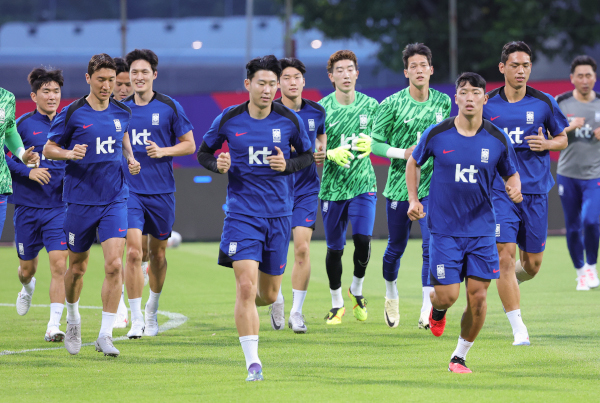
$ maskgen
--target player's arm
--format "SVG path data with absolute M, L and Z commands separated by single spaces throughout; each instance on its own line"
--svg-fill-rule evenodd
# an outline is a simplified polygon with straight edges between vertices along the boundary
M 519 172 L 515 172 L 512 176 L 503 176 L 503 180 L 505 181 L 505 188 L 507 193 L 509 197 L 514 203 L 518 203 L 522 202 L 523 198 L 521 192 L 521 184 Z
M 417 161 L 411 155 L 407 161 L 405 178 L 409 199 L 409 208 L 407 214 L 412 222 L 425 217 L 426 214 L 423 210 L 423 206 L 420 202 L 418 196 L 418 185 L 420 182 L 420 175 L 421 173 L 420 166 L 417 165 Z
M 13 175 L 17 175 L 26 178 L 30 179 L 42 185 L 48 184 L 50 180 L 51 176 L 47 168 L 31 168 L 26 165 L 19 160 L 14 155 L 10 157 L 6 154 L 7 149 L 5 149 L 5 159 L 8 167 L 10 171 Z
M 569 133 L 584 126 L 585 122 L 585 118 L 581 117 L 576 117 L 572 118 L 569 125 L 565 130 L 566 133 Z
M 387 98 L 380 105 L 375 116 L 373 125 L 371 151 L 378 156 L 391 159 L 408 159 L 414 148 L 413 146 L 408 150 L 399 148 L 393 147 L 388 144 L 391 129 L 396 118 L 393 105 Z
M 568 138 L 564 129 L 561 133 L 560 133 L 549 138 L 545 138 L 541 127 L 538 127 L 538 135 L 532 135 L 525 137 L 531 150 L 537 152 L 546 151 L 560 151 L 565 149 L 568 145 Z
M 5 133 L 5 139 L 6 147 L 16 156 L 27 165 L 31 167 L 39 166 L 39 160 L 40 162 L 39 154 L 33 151 L 34 147 L 33 146 L 25 150 L 22 140 L 16 128 L 16 124 L 13 121 L 9 128 L 8 127 Z
M 316 151 L 314 154 L 314 159 L 315 163 L 319 165 L 323 163 L 326 158 L 327 138 L 326 134 L 324 133 L 322 134 L 318 134 L 316 138 L 315 147 L 316 145 Z
M 227 139 L 225 135 L 220 133 L 221 119 L 228 109 L 227 109 L 216 117 L 207 133 L 203 137 L 203 141 L 197 153 L 197 159 L 200 165 L 213 172 L 223 174 L 227 172 L 231 166 L 231 160 L 229 152 L 223 152 L 219 154 L 218 158 L 214 157 L 215 152 L 222 147 L 223 144 Z
M 72 150 L 67 150 L 62 148 L 59 144 L 54 141 L 49 139 L 45 145 L 43 150 L 43 154 L 47 159 L 58 160 L 79 160 L 83 159 L 86 153 L 87 148 L 87 144 L 82 145 L 80 144 L 75 145 Z
M 179 143 L 170 147 L 160 147 L 154 142 L 148 139 L 149 146 L 145 147 L 149 157 L 154 158 L 172 157 L 183 156 L 193 154 L 196 148 L 193 132 L 191 130 L 178 138 Z
M 122 148 L 123 156 L 125 157 L 128 163 L 128 167 L 129 171 L 133 176 L 139 173 L 141 169 L 140 163 L 135 159 L 129 137 L 128 132 L 125 132 L 123 138 L 122 143 L 123 141 Z

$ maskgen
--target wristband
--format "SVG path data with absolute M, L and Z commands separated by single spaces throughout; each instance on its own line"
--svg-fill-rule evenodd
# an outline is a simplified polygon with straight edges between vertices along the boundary
M 24 147 L 18 147 L 15 153 L 16 156 L 22 161 L 23 161 L 22 158 L 25 152 L 25 151 Z
M 405 159 L 405 153 L 406 149 L 403 149 L 391 147 L 386 151 L 386 157 L 391 158 L 401 159 Z

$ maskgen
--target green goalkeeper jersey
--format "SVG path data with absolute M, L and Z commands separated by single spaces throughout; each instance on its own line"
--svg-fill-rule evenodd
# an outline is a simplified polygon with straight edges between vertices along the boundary
M 6 132 L 15 126 L 15 111 L 16 107 L 15 100 L 15 96 L 10 92 L 0 87 L 0 194 L 12 194 L 12 182 L 11 175 L 5 160 L 5 142 Z
M 422 133 L 432 124 L 436 124 L 449 117 L 451 108 L 451 102 L 449 96 L 436 90 L 430 88 L 427 102 L 417 102 L 411 97 L 408 87 L 386 98 L 381 104 L 376 115 L 372 133 L 372 137 L 377 141 L 386 142 L 392 147 L 403 149 L 407 149 L 417 144 Z M 394 201 L 408 201 L 408 195 L 405 178 L 406 160 L 393 158 L 389 167 L 387 183 L 383 195 L 387 198 Z M 433 168 L 433 160 L 429 159 L 421 168 L 421 176 L 418 195 L 420 200 L 429 194 L 429 190 Z
M 353 104 L 347 105 L 341 105 L 337 100 L 334 92 L 319 101 L 326 111 L 326 118 L 325 127 L 327 138 L 327 149 L 334 149 L 346 144 L 351 144 L 354 138 L 358 138 L 360 133 L 370 135 L 374 117 L 379 106 L 378 101 L 357 91 Z M 335 201 L 348 200 L 367 192 L 376 192 L 376 179 L 374 170 L 369 157 L 358 159 L 359 152 L 351 151 L 356 158 L 350 161 L 350 168 L 346 169 L 329 160 L 324 161 L 324 166 L 319 196 L 321 200 Z

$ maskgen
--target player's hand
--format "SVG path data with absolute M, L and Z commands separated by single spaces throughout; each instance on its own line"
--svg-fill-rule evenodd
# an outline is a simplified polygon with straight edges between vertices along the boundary
M 135 175 L 139 174 L 141 167 L 140 163 L 133 157 L 129 157 L 128 160 L 128 166 L 130 174 Z
M 277 153 L 277 154 L 266 157 L 270 165 L 271 169 L 276 170 L 274 171 L 284 172 L 286 167 L 286 163 L 283 152 L 282 153 L 281 149 L 276 146 L 274 148 L 276 149 Z
M 321 145 L 320 144 L 318 151 L 314 153 L 314 159 L 316 164 L 319 165 L 323 164 L 324 161 L 326 157 L 326 152 L 324 151 L 324 147 Z
M 44 185 L 49 183 L 51 176 L 49 172 L 48 173 L 48 168 L 35 168 L 30 171 L 29 176 L 30 179 L 38 183 L 43 186 Z
M 539 127 L 537 135 L 532 135 L 525 137 L 525 139 L 528 143 L 529 146 L 532 151 L 539 152 L 547 150 L 547 149 L 546 145 L 547 141 L 543 134 L 542 129 L 543 128 Z
M 164 150 L 160 147 L 154 142 L 150 140 L 147 140 L 148 146 L 146 146 L 147 155 L 152 158 L 162 158 L 166 156 Z
M 219 173 L 223 174 L 227 172 L 230 168 L 231 164 L 230 154 L 227 152 L 223 152 L 221 153 L 220 153 L 217 159 L 217 166 Z
M 505 185 L 505 188 L 507 193 L 509 197 L 515 204 L 520 203 L 524 200 L 522 196 L 520 186 L 519 188 L 508 186 L 510 185 Z
M 355 158 L 353 154 L 349 151 L 348 151 L 351 147 L 351 145 L 347 144 L 331 150 L 327 150 L 326 154 L 326 158 L 345 168 L 349 170 L 350 164 L 349 162 Z
M 32 167 L 39 167 L 40 162 L 40 158 L 38 153 L 37 152 L 33 152 L 34 148 L 34 146 L 32 146 L 26 150 L 22 156 L 22 160 L 27 166 Z
M 364 158 L 370 155 L 371 151 L 371 144 L 372 140 L 370 136 L 360 133 L 358 138 L 353 139 L 352 144 L 352 150 L 361 153 L 358 157 L 358 159 Z
M 596 128 L 593 132 L 596 139 L 600 141 L 600 127 Z
M 414 202 L 411 202 L 408 209 L 407 214 L 410 220 L 412 221 L 416 221 L 425 217 L 427 215 L 426 214 L 423 209 L 423 205 L 418 201 Z
M 416 147 L 416 145 L 414 145 L 407 149 L 406 149 L 404 154 L 405 160 L 408 160 L 412 154 L 414 150 Z
M 570 127 L 573 129 L 577 129 L 583 127 L 585 123 L 585 118 L 581 117 L 574 117 L 570 122 Z
M 76 144 L 73 149 L 68 152 L 67 157 L 70 160 L 80 160 L 84 158 L 88 146 L 86 145 Z

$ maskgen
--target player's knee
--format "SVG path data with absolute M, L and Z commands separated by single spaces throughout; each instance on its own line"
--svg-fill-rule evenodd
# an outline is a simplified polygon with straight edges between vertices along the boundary
M 130 263 L 137 263 L 141 262 L 143 253 L 140 249 L 134 248 L 127 248 L 127 261 Z
M 262 301 L 268 305 L 269 305 L 273 304 L 276 300 L 278 295 L 278 290 L 269 290 L 265 291 L 262 291 L 259 296 Z
M 475 315 L 481 315 L 486 306 L 487 290 L 481 289 L 469 294 L 469 304 L 472 311 Z
M 298 244 L 296 244 L 294 248 L 295 256 L 297 260 L 305 261 L 308 259 L 310 250 L 309 246 L 309 242 L 304 241 L 302 242 L 298 242 Z
M 541 268 L 542 262 L 542 258 L 540 257 L 534 256 L 536 257 L 529 257 L 527 261 L 527 265 L 525 268 L 524 266 L 526 273 L 534 277 L 538 274 Z
M 360 234 L 354 234 L 353 238 L 355 249 L 355 256 L 360 256 L 361 264 L 362 262 L 365 266 L 368 262 L 370 257 L 370 246 L 371 236 Z
M 157 262 L 163 262 L 166 258 L 166 249 L 162 247 L 157 247 L 159 248 L 151 248 L 149 252 L 150 261 L 151 260 Z
M 105 266 L 105 272 L 106 276 L 119 276 L 121 275 L 122 267 L 122 259 L 119 257 L 106 261 Z
M 589 216 L 585 216 L 583 219 L 583 223 L 584 231 L 595 230 L 597 230 L 599 223 L 598 217 Z
M 19 276 L 21 280 L 21 281 L 25 280 L 27 281 L 29 280 L 35 275 L 36 271 L 36 267 L 33 261 L 25 261 L 27 262 L 22 261 L 20 266 L 19 267 Z
M 256 287 L 250 279 L 243 279 L 243 278 L 238 281 L 238 288 L 237 286 L 238 294 L 238 298 L 245 301 L 252 300 L 256 299 Z
M 454 304 L 458 298 L 458 295 L 455 295 L 450 293 L 446 293 L 440 294 L 441 293 L 436 293 L 436 294 L 438 309 L 447 309 L 454 305 Z

